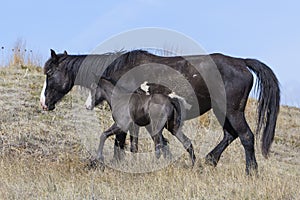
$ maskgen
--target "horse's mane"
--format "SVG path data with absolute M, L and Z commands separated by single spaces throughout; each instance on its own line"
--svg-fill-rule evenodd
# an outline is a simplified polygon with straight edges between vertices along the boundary
M 120 51 L 110 52 L 103 54 L 76 55 L 57 54 L 57 62 L 59 65 L 60 70 L 63 70 L 70 75 L 75 85 L 79 85 L 85 87 L 90 87 L 92 83 L 97 83 L 102 76 L 107 78 L 112 76 L 114 72 L 120 70 L 127 65 L 132 66 L 136 63 L 137 59 L 144 55 L 153 55 L 148 52 L 143 50 L 139 50 L 127 51 L 122 50 Z M 53 66 L 52 63 L 55 62 L 53 58 L 49 58 L 46 62 L 44 67 L 44 71 L 45 75 Z
M 114 52 L 102 54 L 93 54 L 86 56 L 79 69 L 77 74 L 76 81 L 79 85 L 90 87 L 90 84 L 97 82 L 102 77 L 105 72 L 116 59 L 124 54 L 124 50 L 119 52 Z
M 128 65 L 133 66 L 136 64 L 137 59 L 141 57 L 141 56 L 145 56 L 154 55 L 147 51 L 138 49 L 139 50 L 134 50 L 127 52 L 126 52 L 121 55 L 116 59 L 114 61 L 103 73 L 103 76 L 107 78 L 108 77 L 112 77 L 113 73 L 124 68 L 124 66 Z

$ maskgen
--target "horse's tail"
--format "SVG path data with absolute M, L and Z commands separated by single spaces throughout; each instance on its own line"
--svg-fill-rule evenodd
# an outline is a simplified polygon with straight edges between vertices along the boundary
M 258 100 L 258 109 L 257 107 L 258 112 L 257 127 L 256 132 L 259 133 L 263 128 L 262 145 L 262 153 L 265 158 L 267 158 L 272 143 L 274 138 L 277 118 L 279 112 L 280 98 L 280 91 L 279 84 L 278 80 L 272 70 L 268 66 L 261 62 L 257 60 L 253 59 L 245 59 L 245 62 L 249 69 L 250 69 L 256 74 L 258 83 L 256 89 L 259 93 Z

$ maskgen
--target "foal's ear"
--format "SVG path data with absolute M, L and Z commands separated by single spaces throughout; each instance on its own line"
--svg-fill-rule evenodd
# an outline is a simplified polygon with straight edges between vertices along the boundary
M 64 56 L 67 56 L 68 54 L 66 50 L 64 52 Z
M 51 53 L 51 58 L 56 61 L 57 59 L 58 61 L 58 59 L 57 55 L 53 49 L 50 49 Z

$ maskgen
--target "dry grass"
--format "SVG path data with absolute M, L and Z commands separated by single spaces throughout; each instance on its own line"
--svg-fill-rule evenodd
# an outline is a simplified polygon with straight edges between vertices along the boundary
M 106 159 L 108 166 L 104 172 L 97 170 L 89 170 L 85 167 L 90 157 L 94 154 L 100 132 L 109 126 L 111 122 L 110 115 L 105 109 L 98 108 L 95 112 L 89 112 L 84 109 L 82 91 L 74 90 L 59 104 L 54 112 L 43 112 L 39 106 L 39 95 L 44 79 L 40 68 L 29 67 L 25 68 L 0 68 L 0 199 L 298 199 L 300 195 L 300 135 L 300 109 L 282 106 L 270 159 L 266 160 L 262 157 L 260 151 L 260 141 L 256 145 L 259 168 L 259 177 L 247 177 L 244 172 L 245 164 L 243 149 L 239 140 L 235 141 L 224 153 L 216 169 L 207 166 L 191 168 L 188 155 L 173 137 L 166 133 L 170 140 L 171 151 L 175 154 L 179 150 L 178 158 L 162 169 L 144 173 L 127 173 L 123 171 L 150 170 L 165 163 L 164 159 L 159 160 L 136 158 L 139 162 L 134 162 L 130 153 L 126 150 L 126 161 L 117 166 L 110 162 L 113 139 L 108 140 L 105 146 Z M 212 114 L 208 113 L 205 118 L 188 121 L 185 126 L 185 133 L 192 138 L 198 160 L 198 165 L 203 162 L 203 158 L 216 144 L 223 136 L 220 128 Z M 247 110 L 247 120 L 254 131 L 256 115 L 254 101 L 250 101 Z M 140 141 L 140 152 L 150 152 L 153 148 L 152 143 L 144 132 Z
M 21 38 L 18 38 L 15 42 L 12 48 L 5 47 L 1 47 L 0 52 L 1 50 L 0 67 L 7 66 L 16 68 L 28 68 L 28 66 L 40 66 L 42 62 L 41 61 L 41 55 L 40 55 L 36 52 L 34 52 L 26 47 L 26 41 Z

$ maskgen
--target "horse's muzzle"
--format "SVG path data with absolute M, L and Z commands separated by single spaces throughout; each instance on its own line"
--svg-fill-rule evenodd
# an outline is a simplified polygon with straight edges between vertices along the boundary
M 50 111 L 55 109 L 55 107 L 56 106 L 52 105 L 47 106 L 46 104 L 42 104 L 41 102 L 41 106 L 44 111 Z

